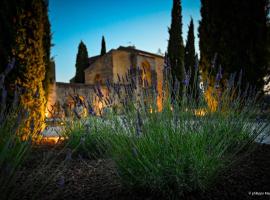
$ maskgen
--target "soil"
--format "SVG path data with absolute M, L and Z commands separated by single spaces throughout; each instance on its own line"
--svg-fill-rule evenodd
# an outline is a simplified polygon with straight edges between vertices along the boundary
M 39 146 L 33 150 L 24 166 L 17 175 L 17 181 L 11 193 L 15 199 L 28 199 L 49 200 L 53 199 L 62 200 L 77 199 L 75 200 L 86 199 L 92 200 L 97 199 L 118 199 L 122 200 L 165 199 L 167 198 L 158 193 L 153 193 L 141 190 L 133 191 L 125 187 L 119 178 L 113 161 L 109 159 L 85 159 L 79 157 L 75 158 L 71 155 L 70 150 L 59 147 L 43 146 Z M 185 199 L 224 200 L 270 199 L 270 145 L 263 145 L 258 145 L 258 148 L 250 155 L 241 161 L 232 169 L 223 174 L 218 178 L 217 183 L 206 192 L 194 193 L 186 195 Z M 47 162 L 50 161 L 46 168 L 44 168 L 43 162 Z

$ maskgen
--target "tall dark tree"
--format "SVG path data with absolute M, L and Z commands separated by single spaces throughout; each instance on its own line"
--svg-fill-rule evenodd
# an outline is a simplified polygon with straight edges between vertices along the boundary
M 106 55 L 106 45 L 105 38 L 106 37 L 102 36 L 101 50 L 100 56 L 101 55 L 102 57 L 105 53 Z
M 173 6 L 171 16 L 172 17 L 171 26 L 169 29 L 169 37 L 167 55 L 170 63 L 171 69 L 172 86 L 174 87 L 176 82 L 177 79 L 179 83 L 179 93 L 181 97 L 183 93 L 185 74 L 184 63 L 184 48 L 182 36 L 182 12 L 181 1 L 179 0 L 173 0 Z M 175 97 L 173 93 L 172 95 L 172 99 L 176 98 Z
M 3 72 L 8 63 L 9 62 L 12 49 L 13 44 L 14 46 L 15 38 L 15 34 L 14 21 L 14 17 L 16 13 L 16 4 L 15 0 L 1 0 L 0 3 L 0 73 Z
M 189 96 L 195 99 L 199 98 L 198 97 L 198 67 L 196 64 L 196 60 L 195 43 L 194 30 L 194 26 L 193 19 L 191 19 L 189 27 L 188 34 L 186 42 L 185 51 L 185 70 L 187 75 L 189 79 L 189 84 L 187 92 Z
M 52 46 L 51 42 L 52 36 L 51 31 L 51 27 L 48 15 L 48 1 L 44 1 L 44 17 L 43 21 L 44 25 L 43 39 L 44 51 L 44 60 L 46 72 L 45 73 L 45 78 L 43 82 L 46 97 L 47 99 L 49 87 L 51 83 L 50 78 L 52 75 L 53 71 L 51 61 L 51 46 Z
M 86 45 L 81 41 L 79 45 L 78 50 L 76 61 L 76 74 L 74 80 L 75 83 L 83 83 L 85 82 L 84 71 L 89 65 L 88 57 L 88 53 Z
M 257 87 L 257 91 L 262 91 L 264 84 L 264 78 L 267 73 L 267 28 L 266 24 L 267 14 L 266 10 L 267 4 L 267 0 L 236 0 L 223 0 L 219 1 L 213 0 L 201 0 L 201 14 L 202 18 L 199 29 L 200 45 L 200 51 L 201 55 L 200 66 L 203 73 L 204 81 L 210 76 L 210 88 L 214 87 L 214 83 L 217 77 L 213 75 L 219 72 L 222 72 L 221 86 L 227 82 L 225 80 L 233 73 L 242 74 L 242 83 L 241 88 L 244 89 L 249 85 Z

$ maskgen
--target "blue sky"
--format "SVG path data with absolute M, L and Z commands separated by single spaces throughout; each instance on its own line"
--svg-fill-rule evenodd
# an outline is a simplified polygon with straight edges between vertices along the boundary
M 107 50 L 118 48 L 120 45 L 124 46 L 135 45 L 138 49 L 155 53 L 160 49 L 165 52 L 167 48 L 167 41 L 169 37 L 168 30 L 171 20 L 171 16 L 172 0 L 50 0 L 49 13 L 53 35 L 53 42 L 52 55 L 55 59 L 56 63 L 56 80 L 59 82 L 69 82 L 69 79 L 73 77 L 75 73 L 75 64 L 78 45 L 81 40 L 86 44 L 88 50 L 89 56 L 94 56 L 100 54 L 101 40 L 103 34 L 106 40 Z M 200 18 L 200 0 L 182 0 L 183 30 L 183 39 L 186 40 L 188 25 L 191 17 L 193 17 L 195 24 L 195 28 L 196 32 Z M 198 40 L 196 37 L 196 48 L 198 52 Z M 197 36 L 197 32 L 194 34 Z

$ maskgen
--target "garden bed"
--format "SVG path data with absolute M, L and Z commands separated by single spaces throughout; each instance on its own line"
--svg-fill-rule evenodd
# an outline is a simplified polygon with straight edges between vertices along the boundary
M 165 199 L 167 198 L 158 194 L 140 190 L 138 191 L 132 191 L 126 188 L 122 185 L 117 173 L 115 166 L 112 160 L 108 159 L 98 159 L 94 160 L 81 158 L 70 158 L 68 149 L 56 148 L 49 146 L 38 146 L 32 152 L 29 158 L 18 175 L 18 181 L 15 186 L 19 194 L 18 199 L 29 199 L 34 197 L 39 200 L 62 199 L 153 199 Z M 270 145 L 258 145 L 258 147 L 251 155 L 244 159 L 232 169 L 220 176 L 217 184 L 206 192 L 202 193 L 194 193 L 186 195 L 188 199 L 217 199 L 221 200 L 226 199 L 269 199 L 270 195 L 266 195 L 261 193 L 254 192 L 266 192 L 270 193 Z M 47 169 L 40 169 L 38 166 L 49 153 L 53 162 Z

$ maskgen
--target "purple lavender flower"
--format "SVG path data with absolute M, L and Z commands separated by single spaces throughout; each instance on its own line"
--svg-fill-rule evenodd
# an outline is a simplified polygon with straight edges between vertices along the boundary
M 110 89 L 111 87 L 110 88 L 111 85 L 109 80 L 108 78 L 105 82 L 107 88 L 110 93 Z
M 94 110 L 89 102 L 88 103 L 88 111 L 89 115 L 95 116 L 95 114 Z
M 221 78 L 222 80 L 223 75 L 222 74 L 222 70 L 221 66 L 219 66 L 219 70 L 216 77 L 216 81 L 219 82 L 220 82 Z
M 97 90 L 98 91 L 97 95 L 101 98 L 104 96 L 101 90 L 100 85 L 98 85 Z
M 142 128 L 143 124 L 140 113 L 139 112 L 138 110 L 137 112 L 137 116 L 136 129 L 136 133 L 137 137 L 140 137 L 142 134 Z
M 30 128 L 31 132 L 34 132 L 35 124 L 34 120 L 33 118 L 30 122 Z
M 14 68 L 15 64 L 15 58 L 12 58 L 11 62 L 8 64 L 4 72 L 4 74 L 5 76 L 10 73 L 10 71 Z
M 146 88 L 149 86 L 148 82 L 145 78 L 143 81 L 144 81 L 144 84 Z
M 186 86 L 190 85 L 189 84 L 190 78 L 188 74 L 186 74 L 185 77 L 184 81 L 183 79 L 183 84 Z
M 58 181 L 57 183 L 60 188 L 63 188 L 65 185 L 65 177 L 63 176 L 61 176 Z
M 5 106 L 6 105 L 7 91 L 4 87 L 2 90 L 2 94 L 1 97 L 2 95 L 1 102 L 1 106 Z

